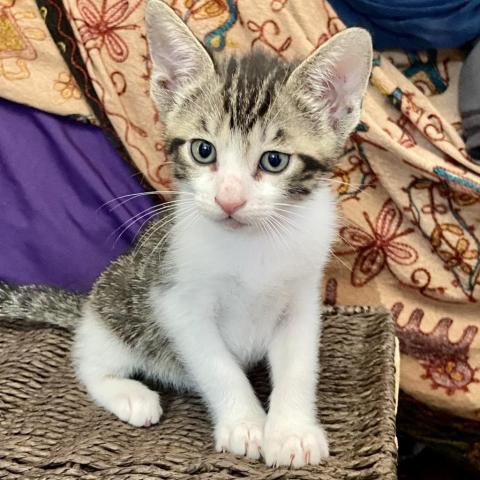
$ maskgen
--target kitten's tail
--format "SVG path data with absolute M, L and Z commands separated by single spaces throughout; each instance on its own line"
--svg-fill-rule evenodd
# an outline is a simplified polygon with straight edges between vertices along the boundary
M 76 324 L 81 315 L 82 306 L 86 300 L 86 296 L 51 287 L 32 285 L 23 285 L 19 286 L 0 282 L 0 318 L 8 318 L 21 319 L 36 322 L 48 323 L 65 328 L 70 329 Z

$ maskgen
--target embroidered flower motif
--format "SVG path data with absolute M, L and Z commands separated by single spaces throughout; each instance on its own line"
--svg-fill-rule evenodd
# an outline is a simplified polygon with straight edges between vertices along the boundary
M 453 203 L 454 203 L 460 207 L 470 206 L 476 203 L 480 203 L 480 195 L 471 194 L 466 192 L 462 190 L 455 190 L 451 188 L 448 184 L 444 183 L 438 184 L 438 189 L 440 196 L 447 199 L 451 199 Z M 428 188 L 428 184 L 426 188 Z
M 16 5 L 16 0 L 0 0 L 0 76 L 9 81 L 24 80 L 30 77 L 29 62 L 37 58 L 37 53 L 30 40 L 41 41 L 46 39 L 46 32 L 41 28 L 34 27 L 36 20 L 36 14 L 33 8 L 25 9 L 23 3 L 20 6 Z
M 66 101 L 72 98 L 77 100 L 81 98 L 81 93 L 75 82 L 73 78 L 70 73 L 65 72 L 61 72 L 55 82 L 54 87 L 60 94 L 65 101 Z
M 136 25 L 121 25 L 138 6 L 138 2 L 132 9 L 129 9 L 129 0 L 119 0 L 110 6 L 107 6 L 108 0 L 100 1 L 100 11 L 92 0 L 78 0 L 78 9 L 82 17 L 79 21 L 83 24 L 79 27 L 80 38 L 88 50 L 95 49 L 101 50 L 105 46 L 109 55 L 114 61 L 121 62 L 125 61 L 128 57 L 129 51 L 125 42 L 117 32 L 121 30 L 132 30 L 139 27 Z
M 439 255 L 446 264 L 447 268 L 451 268 L 458 267 L 467 274 L 472 273 L 472 266 L 468 264 L 465 260 L 474 260 L 478 258 L 478 251 L 470 248 L 470 242 L 464 236 L 457 241 L 453 251 L 450 251 L 442 249 L 438 251 Z
M 362 212 L 370 230 L 370 233 L 356 226 L 343 227 L 340 231 L 340 235 L 347 244 L 352 247 L 357 255 L 354 262 L 351 277 L 352 284 L 358 287 L 363 286 L 380 273 L 390 261 L 402 265 L 411 265 L 418 259 L 418 254 L 410 245 L 398 241 L 399 238 L 413 232 L 412 227 L 399 232 L 402 222 L 402 214 L 390 198 L 383 204 L 374 225 L 367 212 Z

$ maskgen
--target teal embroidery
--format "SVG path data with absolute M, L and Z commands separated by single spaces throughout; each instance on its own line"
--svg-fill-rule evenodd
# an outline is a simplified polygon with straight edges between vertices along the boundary
M 480 193 L 480 185 L 473 182 L 465 178 L 454 175 L 442 168 L 441 167 L 434 168 L 434 173 L 441 177 L 453 182 L 458 183 L 468 188 L 470 188 Z
M 473 294 L 478 285 L 478 279 L 480 275 L 480 257 L 474 260 L 475 264 L 465 262 L 459 253 L 455 244 L 440 243 L 435 245 L 432 241 L 432 222 L 434 229 L 441 229 L 442 218 L 438 218 L 437 206 L 442 205 L 450 215 L 448 222 L 457 226 L 463 231 L 462 235 L 475 250 L 480 250 L 480 239 L 463 216 L 460 208 L 455 203 L 454 196 L 449 193 L 453 188 L 448 181 L 453 181 L 480 191 L 480 187 L 459 176 L 452 174 L 445 169 L 437 166 L 433 171 L 442 179 L 438 181 L 431 180 L 425 177 L 419 178 L 415 177 L 404 190 L 408 196 L 409 202 L 408 208 L 412 215 L 414 223 L 419 231 L 442 261 L 445 267 L 454 276 L 457 283 L 469 300 L 476 301 Z M 428 278 L 427 284 L 419 290 L 422 294 L 431 298 L 435 298 L 428 293 L 429 289 L 430 278 Z M 425 206 L 425 190 L 428 190 L 427 203 Z M 457 259 L 450 264 L 449 259 Z M 423 187 L 418 189 L 419 184 Z M 464 267 L 468 263 L 468 268 Z
M 418 54 L 408 53 L 408 57 L 411 65 L 403 71 L 404 75 L 409 78 L 415 77 L 419 72 L 424 72 L 431 83 L 431 87 L 434 93 L 442 93 L 447 89 L 448 85 L 441 75 L 437 65 L 437 50 L 427 50 L 427 60 L 423 62 Z
M 381 57 L 379 56 L 377 56 L 373 58 L 372 63 L 372 67 L 377 67 L 381 66 Z
M 403 93 L 402 91 L 398 86 L 392 93 L 388 95 L 388 97 L 393 105 L 395 107 L 400 110 L 402 101 Z
M 367 132 L 368 130 L 368 125 L 366 124 L 362 121 L 360 121 L 357 125 L 355 129 L 356 132 Z
M 206 35 L 204 39 L 204 42 L 207 48 L 217 51 L 221 51 L 225 48 L 226 40 L 226 34 L 229 29 L 234 25 L 237 20 L 238 16 L 238 12 L 236 4 L 234 0 L 227 0 L 227 4 L 229 11 L 229 16 L 226 22 Z

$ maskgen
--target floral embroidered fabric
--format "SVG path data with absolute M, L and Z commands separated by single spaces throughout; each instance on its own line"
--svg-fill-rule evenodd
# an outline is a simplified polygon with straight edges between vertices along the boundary
M 480 337 L 478 333 L 480 292 L 480 165 L 469 158 L 459 132 L 460 122 L 456 105 L 458 76 L 462 58 L 456 50 L 413 53 L 391 52 L 376 55 L 361 123 L 357 127 L 333 176 L 333 188 L 338 192 L 342 221 L 334 258 L 324 280 L 327 303 L 384 305 L 394 312 L 402 353 L 401 387 L 416 399 L 464 417 L 480 420 Z M 0 92 L 3 97 L 62 115 L 77 115 L 101 126 L 142 173 L 150 186 L 163 191 L 171 188 L 168 162 L 165 158 L 160 119 L 148 95 L 150 65 L 143 23 L 144 1 L 138 0 L 37 0 L 0 0 Z M 169 2 L 202 42 L 222 54 L 240 52 L 260 46 L 283 58 L 303 57 L 345 27 L 327 2 L 310 0 L 173 0 Z

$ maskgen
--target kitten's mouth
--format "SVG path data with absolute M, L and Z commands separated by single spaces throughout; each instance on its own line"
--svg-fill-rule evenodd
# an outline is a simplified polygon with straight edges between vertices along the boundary
M 246 223 L 241 222 L 230 216 L 225 218 L 221 221 L 222 224 L 231 229 L 237 229 L 246 226 Z

